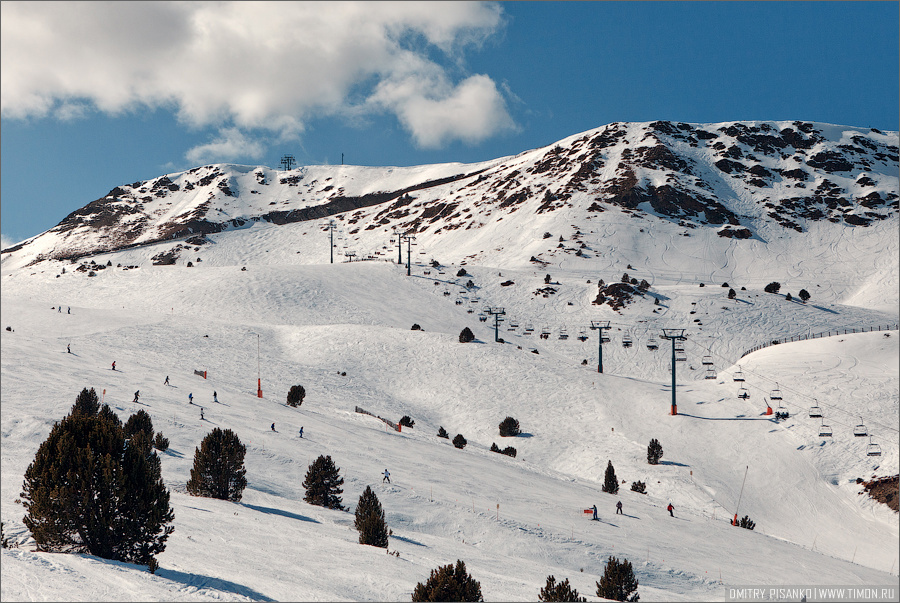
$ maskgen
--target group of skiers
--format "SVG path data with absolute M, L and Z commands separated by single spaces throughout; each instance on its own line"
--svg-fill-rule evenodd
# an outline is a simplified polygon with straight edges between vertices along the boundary
M 597 506 L 593 505 L 591 508 L 593 515 L 592 520 L 599 520 Z M 621 501 L 617 501 L 616 506 L 616 514 L 623 514 L 623 506 Z M 674 507 L 670 502 L 666 508 L 670 515 L 670 516 L 674 517 Z M 385 470 L 386 475 L 388 470 Z

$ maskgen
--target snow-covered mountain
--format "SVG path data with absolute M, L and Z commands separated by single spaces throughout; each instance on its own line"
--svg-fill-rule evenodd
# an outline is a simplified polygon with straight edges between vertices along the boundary
M 609 125 L 540 149 L 480 164 L 384 168 L 316 166 L 287 171 L 218 164 L 114 189 L 43 234 L 3 252 L 0 268 L 2 339 L 2 516 L 5 534 L 21 547 L 2 550 L 2 600 L 405 600 L 432 569 L 462 558 L 489 600 L 534 600 L 550 573 L 592 599 L 608 555 L 633 561 L 642 600 L 728 600 L 728 586 L 898 586 L 899 515 L 864 495 L 862 480 L 899 473 L 900 370 L 897 133 L 799 122 L 747 122 L 701 125 L 654 123 Z M 34 452 L 83 387 L 95 387 L 123 418 L 143 407 L 172 445 L 161 461 L 172 496 L 176 528 L 157 572 L 87 556 L 35 553 L 16 500 Z M 345 479 L 344 503 L 352 509 L 365 486 L 372 485 L 385 509 L 397 557 L 357 543 L 352 515 L 303 503 L 305 468 L 320 454 L 331 454 Z M 190 497 L 185 491 L 196 445 L 215 426 L 233 429 L 247 445 L 248 487 L 240 504 Z M 671 343 L 660 337 L 666 328 L 685 328 L 684 362 L 676 362 L 678 416 L 670 415 Z M 394 420 L 409 414 L 416 427 L 392 432 L 354 407 Z M 618 497 L 599 491 L 609 461 L 623 483 Z M 501 439 L 497 425 L 508 415 L 521 421 L 523 436 Z M 301 383 L 308 395 L 300 409 L 283 404 L 289 386 Z M 649 439 L 658 438 L 666 451 L 660 466 L 646 464 Z M 470 442 L 462 451 L 435 435 L 441 426 Z M 757 521 L 753 532 L 728 525 L 735 512 Z M 610 321 L 602 349 L 591 321 Z M 517 448 L 515 459 L 490 452 L 491 443 Z M 588 522 L 582 510 L 596 503 L 602 522 Z M 789 410 L 790 419 L 775 422 L 766 407 Z M 475 331 L 475 343 L 458 343 L 462 327 Z M 502 313 L 496 337 L 488 310 Z M 646 495 L 630 491 L 632 481 L 646 482 Z M 415 234 L 410 241 L 398 249 L 397 232 Z M 626 515 L 612 515 L 616 499 L 624 502 Z M 773 280 L 782 284 L 778 294 L 763 291 Z M 872 438 L 852 435 L 861 422 Z M 190 392 L 206 413 L 186 404 Z M 380 483 L 385 466 L 395 483 Z M 131 403 L 136 388 L 144 405 Z

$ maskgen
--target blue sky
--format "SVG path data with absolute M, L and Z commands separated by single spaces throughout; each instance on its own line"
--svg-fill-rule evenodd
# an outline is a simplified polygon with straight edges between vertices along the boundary
M 53 227 L 67 215 L 119 185 L 218 161 L 278 167 L 281 155 L 291 152 L 301 164 L 346 163 L 362 165 L 403 165 L 477 161 L 516 154 L 613 121 L 673 120 L 700 123 L 742 120 L 803 120 L 898 130 L 898 21 L 898 2 L 739 2 L 273 3 L 101 3 L 69 4 L 2 2 L 2 30 L 2 102 L 0 222 L 4 247 Z

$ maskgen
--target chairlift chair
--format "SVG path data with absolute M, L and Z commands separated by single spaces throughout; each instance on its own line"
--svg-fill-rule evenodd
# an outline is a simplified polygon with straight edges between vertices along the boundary
M 709 368 L 704 376 L 704 379 L 711 380 L 717 379 L 717 375 L 715 371 L 711 368 Z
M 746 380 L 745 379 L 742 372 L 738 366 L 738 370 L 733 374 L 733 381 L 736 382 L 743 382 Z
M 468 308 L 467 311 L 467 313 L 471 314 L 475 312 L 474 311 L 472 308 Z
M 526 334 L 529 334 L 533 332 L 534 330 L 533 324 L 527 323 L 524 330 Z
M 770 395 L 770 399 L 778 401 L 782 400 L 782 394 L 780 390 L 779 388 L 778 390 L 778 385 L 776 382 L 776 388 L 772 391 Z
M 868 431 L 861 417 L 861 423 L 854 428 L 853 435 L 856 437 L 864 437 L 868 436 Z
M 566 328 L 561 328 L 558 337 L 559 340 L 567 340 L 568 338 L 568 334 Z
M 687 357 L 683 352 L 679 354 L 676 350 L 675 361 L 678 362 L 683 362 L 687 361 Z
M 515 329 L 519 327 L 519 324 L 517 320 L 511 320 L 509 324 L 509 326 L 513 329 Z
M 684 344 L 680 342 L 676 342 L 674 349 L 675 353 L 681 352 L 685 352 Z
M 424 273 L 426 275 L 430 275 L 431 273 L 431 271 L 429 270 L 425 270 Z
M 579 334 L 577 338 L 579 341 L 583 342 L 587 341 L 588 337 L 585 330 L 583 329 L 579 331 Z
M 543 327 L 542 330 L 540 334 L 540 338 L 543 339 L 548 339 L 550 334 L 550 330 L 549 327 Z
M 480 322 L 486 322 L 487 320 L 487 315 L 483 314 L 484 313 L 479 313 L 478 318 Z
M 819 407 L 817 401 L 814 400 L 814 404 L 809 410 L 809 418 L 820 418 L 823 416 L 821 407 Z
M 831 427 L 825 424 L 824 425 L 824 418 L 822 424 L 820 427 L 819 433 L 819 437 L 832 437 L 833 433 Z
M 445 289 L 443 292 L 443 295 L 446 296 L 450 296 L 450 291 Z
M 622 339 L 622 346 L 626 348 L 627 348 L 631 347 L 633 342 L 631 336 L 629 335 L 624 335 Z
M 750 395 L 749 391 L 745 387 L 741 387 L 738 392 L 737 397 L 741 399 L 749 399 Z
M 647 344 L 647 348 L 652 351 L 654 351 L 658 349 L 658 345 L 657 341 L 655 337 L 651 337 L 648 342 Z
M 601 343 L 609 343 L 611 340 L 608 335 L 602 334 L 601 335 Z
M 713 361 L 711 355 L 704 355 L 702 359 L 702 365 L 707 366 L 711 366 L 713 365 Z
M 867 446 L 867 450 L 866 452 L 867 456 L 881 456 L 881 450 L 879 445 L 872 442 L 872 436 L 869 436 L 871 442 Z

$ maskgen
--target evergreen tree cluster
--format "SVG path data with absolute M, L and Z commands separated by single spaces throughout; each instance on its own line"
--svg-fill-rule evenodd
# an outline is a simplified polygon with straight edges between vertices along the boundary
M 409 415 L 404 415 L 398 423 L 402 426 L 410 428 L 413 428 L 415 422 Z
M 631 483 L 631 491 L 646 494 L 646 484 L 640 481 L 636 481 Z
M 604 573 L 597 585 L 596 597 L 617 601 L 623 601 L 636 602 L 640 600 L 637 592 L 638 582 L 633 571 L 632 565 L 627 559 L 619 562 L 617 558 L 610 556 L 605 567 Z
M 458 434 L 453 438 L 452 442 L 455 447 L 459 449 L 463 449 L 467 444 L 467 440 L 462 434 Z
M 425 583 L 418 583 L 413 591 L 411 599 L 414 602 L 444 602 L 448 601 L 461 602 L 478 602 L 483 601 L 483 596 L 481 591 L 480 582 L 469 576 L 463 561 L 457 560 L 456 565 L 450 564 L 432 570 L 428 579 Z
M 330 455 L 320 455 L 309 467 L 302 485 L 307 490 L 303 500 L 313 505 L 320 506 L 332 509 L 343 510 L 341 495 L 344 491 L 341 487 L 344 482 Z
M 356 508 L 354 525 L 359 533 L 359 543 L 387 549 L 389 532 L 385 519 L 385 515 L 380 502 L 369 485 L 360 497 Z
M 440 427 L 437 436 L 441 438 L 449 439 L 449 435 L 447 431 L 441 426 Z
M 194 465 L 190 472 L 190 478 L 187 484 L 187 492 L 192 495 L 232 501 L 241 501 L 243 491 L 247 484 L 244 462 L 246 447 L 232 430 L 224 430 L 216 428 L 202 440 L 200 448 L 195 448 Z
M 538 600 L 542 602 L 578 602 L 582 603 L 587 601 L 586 597 L 581 597 L 576 589 L 572 589 L 567 578 L 558 584 L 552 574 L 547 579 L 546 585 L 539 592 Z
M 494 452 L 506 455 L 515 458 L 517 453 L 516 448 L 509 446 L 501 450 L 496 444 L 497 443 L 492 443 L 490 450 Z
M 773 281 L 765 286 L 764 291 L 770 293 L 777 294 L 780 289 L 781 284 Z
M 743 516 L 736 525 L 736 526 L 744 528 L 750 530 L 754 530 L 756 523 L 750 519 L 748 515 Z
M 647 459 L 649 464 L 654 465 L 658 464 L 663 455 L 663 450 L 660 444 L 657 439 L 653 438 L 650 442 L 648 446 L 647 453 Z
M 508 415 L 499 425 L 499 432 L 501 437 L 513 437 L 518 436 L 521 432 L 519 422 L 514 418 Z
M 460 333 L 459 338 L 459 343 L 467 343 L 473 341 L 475 338 L 474 334 L 469 327 L 465 327 Z
M 27 511 L 23 521 L 36 541 L 38 550 L 50 552 L 84 552 L 103 558 L 142 564 L 149 564 L 154 556 L 164 551 L 166 541 L 174 528 L 170 525 L 175 516 L 169 505 L 169 493 L 162 480 L 160 462 L 151 445 L 152 424 L 147 417 L 132 416 L 127 423 L 133 427 L 145 425 L 128 436 L 122 423 L 108 405 L 100 406 L 95 390 L 85 388 L 78 396 L 69 414 L 54 426 L 27 469 L 20 497 Z

